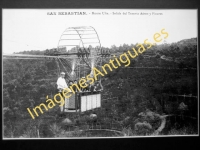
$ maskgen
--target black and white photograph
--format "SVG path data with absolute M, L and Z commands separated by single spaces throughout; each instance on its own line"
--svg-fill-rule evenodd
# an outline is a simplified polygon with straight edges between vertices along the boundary
M 184 136 L 199 136 L 199 101 L 198 52 L 197 48 L 198 22 L 198 9 L 102 9 L 46 9 L 2 8 L 2 128 L 3 140 L 18 139 L 90 139 L 123 138 L 146 138 Z

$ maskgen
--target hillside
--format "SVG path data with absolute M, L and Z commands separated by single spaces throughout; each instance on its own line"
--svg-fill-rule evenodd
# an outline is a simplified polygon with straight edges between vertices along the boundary
M 102 124 L 109 123 L 116 121 L 123 127 L 123 132 L 131 131 L 131 135 L 145 135 L 150 133 L 154 130 L 158 128 L 157 121 L 153 122 L 148 119 L 141 119 L 138 114 L 145 112 L 153 112 L 160 115 L 171 115 L 167 120 L 165 128 L 161 134 L 165 135 L 182 133 L 183 134 L 197 134 L 198 103 L 197 68 L 197 42 L 196 38 L 182 40 L 176 43 L 157 45 L 149 49 L 137 58 L 131 60 L 129 67 L 121 67 L 109 73 L 104 77 L 102 77 L 102 84 L 104 88 L 102 95 L 102 108 L 95 111 L 98 117 L 98 122 Z M 31 120 L 30 116 L 27 112 L 27 108 L 36 106 L 45 101 L 48 94 L 51 98 L 56 92 L 56 81 L 58 76 L 57 65 L 54 59 L 31 60 L 3 59 L 3 103 L 4 125 L 4 137 L 54 137 L 56 133 L 51 130 L 54 126 L 54 131 L 59 127 L 63 129 L 68 129 L 61 127 L 61 121 L 63 117 L 59 115 L 59 107 L 57 106 L 43 114 L 34 120 Z M 74 126 L 81 128 L 80 122 L 86 125 L 91 123 L 88 118 L 90 111 L 80 116 L 67 117 L 75 124 Z M 130 45 L 124 44 L 118 47 L 114 46 L 110 48 L 104 48 L 110 50 L 111 54 L 118 54 L 125 52 L 136 45 Z M 153 130 L 136 130 L 135 124 L 146 121 L 153 126 Z M 20 52 L 20 54 L 30 54 L 41 55 L 44 51 L 33 51 L 28 51 Z M 187 107 L 187 109 L 179 109 L 182 105 Z

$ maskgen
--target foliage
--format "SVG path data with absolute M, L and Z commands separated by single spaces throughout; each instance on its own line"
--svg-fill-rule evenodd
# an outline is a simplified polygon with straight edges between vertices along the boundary
M 195 129 L 191 126 L 187 126 L 189 127 L 184 127 L 180 129 L 176 129 L 176 128 L 171 129 L 168 133 L 168 135 L 197 135 L 197 131 L 195 131 Z
M 97 111 L 98 121 L 102 123 L 110 122 L 117 118 L 117 121 L 125 128 L 124 131 L 131 135 L 136 135 L 135 131 L 131 131 L 134 127 L 134 122 L 138 117 L 139 113 L 147 109 L 161 114 L 163 113 L 168 114 L 172 113 L 180 116 L 181 112 L 177 110 L 177 103 L 184 101 L 189 107 L 189 111 L 184 115 L 197 116 L 197 100 L 186 99 L 182 97 L 176 98 L 169 96 L 172 95 L 197 95 L 197 47 L 196 38 L 193 38 L 170 44 L 163 44 L 154 46 L 136 58 L 131 60 L 131 63 L 129 67 L 120 67 L 107 74 L 102 80 L 102 85 L 104 86 L 104 90 L 102 94 L 102 98 L 113 97 L 118 97 L 117 101 L 102 101 L 102 106 L 101 113 Z M 32 108 L 46 101 L 46 97 L 47 95 L 52 98 L 56 91 L 57 67 L 55 60 L 51 59 L 36 60 L 32 60 L 3 59 L 3 107 L 4 137 L 20 137 L 20 136 L 29 138 L 36 137 L 50 137 L 57 136 L 63 132 L 60 126 L 57 115 L 59 111 L 59 106 L 55 107 L 36 118 L 36 120 L 32 120 L 26 108 Z M 109 48 L 102 47 L 118 57 L 122 53 L 135 47 L 134 43 L 133 45 L 124 44 L 118 47 L 114 45 Z M 91 123 L 87 116 L 79 118 L 76 118 L 78 123 Z M 25 51 L 20 54 L 31 54 L 40 55 L 45 52 L 33 51 Z M 180 134 L 188 133 L 185 128 Z M 146 69 L 139 69 L 134 67 L 146 67 Z M 81 136 L 77 130 L 76 136 Z M 131 119 L 124 121 L 128 116 Z M 171 134 L 177 131 L 170 131 Z

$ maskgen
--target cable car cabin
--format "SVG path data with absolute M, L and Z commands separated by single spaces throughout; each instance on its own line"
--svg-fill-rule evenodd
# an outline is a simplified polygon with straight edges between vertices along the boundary
M 61 112 L 79 112 L 79 113 L 98 108 L 102 107 L 101 106 L 101 93 L 100 91 L 96 91 L 92 92 L 88 91 L 90 92 L 78 92 L 75 94 L 72 93 L 72 96 L 68 98 L 65 98 L 65 103 L 62 107 L 61 105 Z

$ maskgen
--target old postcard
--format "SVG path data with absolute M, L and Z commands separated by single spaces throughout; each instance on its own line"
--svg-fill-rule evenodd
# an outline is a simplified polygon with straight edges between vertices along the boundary
M 3 96 L 2 102 L 3 140 L 16 139 L 57 139 L 108 138 L 162 137 L 175 136 L 198 136 L 199 131 L 198 118 L 199 106 L 198 79 L 197 22 L 197 9 L 2 9 L 2 40 Z

